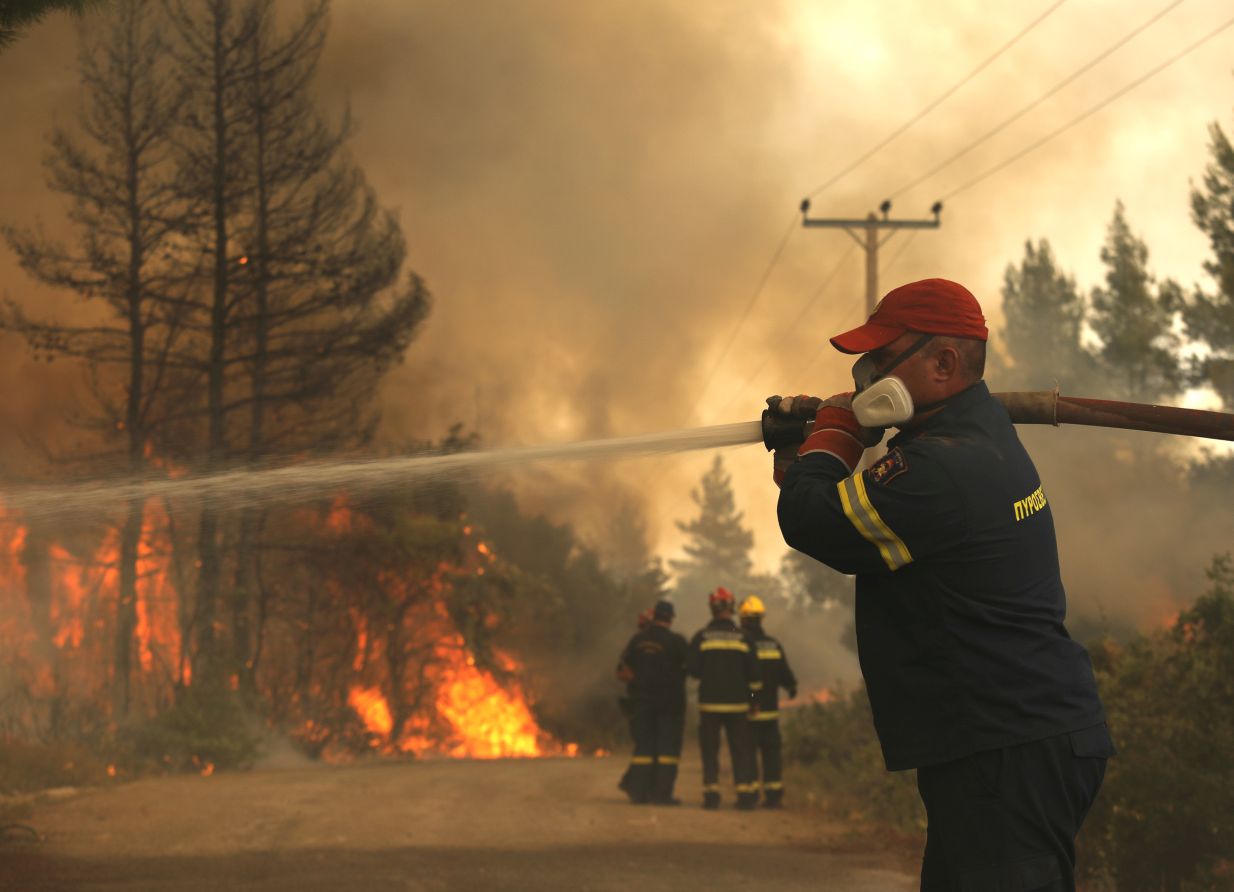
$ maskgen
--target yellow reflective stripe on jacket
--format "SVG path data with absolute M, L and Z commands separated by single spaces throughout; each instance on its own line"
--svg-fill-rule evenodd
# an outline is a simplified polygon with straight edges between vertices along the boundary
M 747 712 L 749 708 L 748 704 L 709 704 L 699 703 L 700 712 L 709 713 L 743 713 Z
M 654 760 L 652 756 L 634 756 L 631 760 L 631 765 L 652 765 Z
M 679 763 L 679 756 L 661 755 L 657 757 L 658 763 L 664 765 L 674 765 Z
M 760 711 L 757 715 L 753 715 L 749 718 L 754 721 L 769 721 L 778 719 L 778 710 L 772 710 L 770 711 Z
M 764 686 L 764 682 L 749 682 L 749 689 L 754 691 L 758 691 L 762 690 Z
M 703 640 L 700 644 L 700 651 L 717 650 L 736 650 L 748 653 L 749 649 L 747 642 L 737 640 L 714 639 L 710 640 Z
M 779 660 L 782 656 L 782 651 L 778 649 L 767 649 L 765 650 L 759 650 L 758 653 L 759 658 L 763 660 Z
M 864 482 L 864 475 L 859 473 L 840 482 L 838 488 L 844 513 L 859 533 L 878 549 L 889 569 L 894 571 L 910 563 L 913 559 L 906 545 L 884 522 L 870 501 Z

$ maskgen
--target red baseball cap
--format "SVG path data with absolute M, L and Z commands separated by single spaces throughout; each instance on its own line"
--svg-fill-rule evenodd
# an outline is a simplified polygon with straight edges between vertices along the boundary
M 878 304 L 866 323 L 830 339 L 832 345 L 839 351 L 850 354 L 866 353 L 885 346 L 907 332 L 987 340 L 988 331 L 980 305 L 971 292 L 956 282 L 939 278 L 931 278 L 905 284 L 888 292 Z

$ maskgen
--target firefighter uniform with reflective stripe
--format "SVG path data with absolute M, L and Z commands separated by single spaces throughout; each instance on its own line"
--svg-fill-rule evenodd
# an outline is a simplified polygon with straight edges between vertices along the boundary
M 694 636 L 689 646 L 688 669 L 690 675 L 699 679 L 698 699 L 700 716 L 699 739 L 703 770 L 703 787 L 706 801 L 719 795 L 719 752 L 721 728 L 727 738 L 738 803 L 743 804 L 757 796 L 748 716 L 759 679 L 759 669 L 755 646 L 731 619 L 715 618 Z
M 889 440 L 886 456 L 853 476 L 840 457 L 822 452 L 802 456 L 785 473 L 777 511 L 787 544 L 842 572 L 856 574 L 856 628 L 860 661 L 887 769 L 918 768 L 918 783 L 930 817 L 923 882 L 944 842 L 931 829 L 945 809 L 973 806 L 954 799 L 965 787 L 980 788 L 977 776 L 935 778 L 940 771 L 989 771 L 966 758 L 994 754 L 996 763 L 1008 765 L 1021 747 L 1038 742 L 1064 748 L 1077 765 L 1095 765 L 1113 752 L 1088 655 L 1064 628 L 1065 600 L 1051 510 L 1038 475 L 1004 408 L 981 381 L 950 398 L 939 412 Z M 972 888 L 1042 889 L 1064 869 L 1076 829 L 1084 811 L 1025 826 L 1026 810 L 989 800 L 983 817 L 970 819 L 971 838 L 950 849 L 1008 864 L 1007 840 L 1021 832 L 1028 850 L 1017 870 L 1038 884 L 1015 885 L 1001 873 L 974 875 Z M 1101 777 L 1072 775 L 1075 803 L 1094 794 Z M 1052 783 L 1042 775 L 1040 790 Z
M 633 710 L 631 724 L 635 745 L 626 790 L 634 802 L 671 802 L 678 769 L 684 730 L 686 664 L 688 645 L 682 636 L 659 624 L 654 623 L 631 638 L 620 659 L 633 671 L 629 692 Z
M 757 631 L 747 630 L 755 646 L 759 662 L 760 680 L 755 687 L 758 710 L 750 718 L 756 774 L 761 760 L 761 783 L 766 805 L 778 806 L 783 796 L 780 725 L 779 720 L 779 689 L 784 688 L 792 697 L 796 695 L 797 681 L 789 665 L 783 646 L 774 638 L 762 631 L 760 627 Z

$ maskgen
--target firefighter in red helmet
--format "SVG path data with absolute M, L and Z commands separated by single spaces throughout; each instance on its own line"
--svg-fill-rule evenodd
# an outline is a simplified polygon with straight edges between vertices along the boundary
M 758 805 L 748 715 L 757 708 L 754 698 L 759 679 L 756 646 L 734 621 L 735 599 L 727 589 L 719 587 L 708 597 L 713 620 L 695 634 L 689 646 L 688 673 L 699 680 L 699 739 L 703 768 L 703 808 L 718 809 L 720 802 L 719 771 L 719 752 L 721 729 L 727 737 L 737 797 L 737 808 L 750 809 Z

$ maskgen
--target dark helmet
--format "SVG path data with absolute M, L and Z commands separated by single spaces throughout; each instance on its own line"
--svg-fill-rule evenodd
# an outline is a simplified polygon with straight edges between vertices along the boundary
M 668 600 L 660 600 L 654 605 L 653 612 L 653 619 L 659 621 L 672 620 L 675 616 L 675 608 L 673 602 Z

